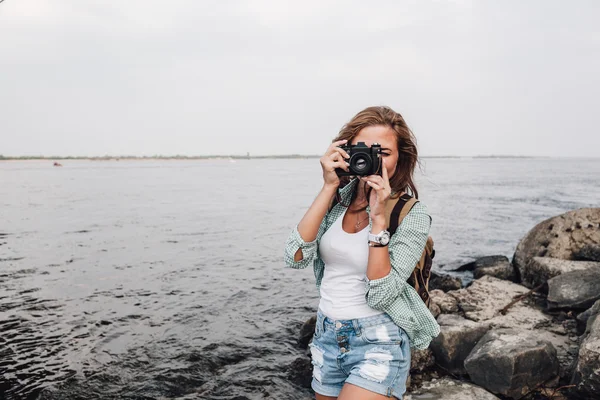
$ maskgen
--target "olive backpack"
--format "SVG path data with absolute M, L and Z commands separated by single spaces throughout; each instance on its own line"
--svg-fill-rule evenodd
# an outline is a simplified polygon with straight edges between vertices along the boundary
M 429 306 L 430 301 L 429 288 L 429 282 L 431 274 L 432 262 L 435 255 L 434 244 L 432 237 L 428 236 L 426 244 L 420 259 L 416 264 L 414 269 L 407 281 L 415 290 L 419 295 L 425 304 Z M 419 200 L 406 193 L 391 195 L 388 200 L 385 213 L 386 219 L 386 223 L 391 237 L 394 234 L 404 218 Z M 339 201 L 339 196 L 335 196 L 330 209 Z

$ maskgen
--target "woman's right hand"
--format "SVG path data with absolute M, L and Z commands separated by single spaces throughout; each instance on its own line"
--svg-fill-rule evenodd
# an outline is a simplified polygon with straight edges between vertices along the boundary
M 340 179 L 335 171 L 336 168 L 340 168 L 349 171 L 349 165 L 346 160 L 350 158 L 347 152 L 337 146 L 347 143 L 347 140 L 341 140 L 332 143 L 329 147 L 326 152 L 320 160 L 323 172 L 324 185 L 338 188 L 340 183 Z

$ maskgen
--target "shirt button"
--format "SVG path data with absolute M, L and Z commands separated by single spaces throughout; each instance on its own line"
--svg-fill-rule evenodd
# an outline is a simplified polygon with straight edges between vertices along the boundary
M 337 329 L 340 329 L 342 326 L 341 322 L 337 321 L 335 325 Z

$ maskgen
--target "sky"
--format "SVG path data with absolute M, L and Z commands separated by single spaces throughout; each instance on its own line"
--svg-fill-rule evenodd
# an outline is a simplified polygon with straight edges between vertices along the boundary
M 597 157 L 600 146 L 600 1 L 505 0 L 501 1 L 325 1 L 130 0 L 124 1 L 88 0 L 5 0 L 0 3 L 0 154 L 5 156 L 202 155 L 227 154 L 243 155 L 322 154 L 345 123 L 364 107 L 387 104 L 402 115 L 415 134 L 420 156 L 516 155 L 520 156 Z

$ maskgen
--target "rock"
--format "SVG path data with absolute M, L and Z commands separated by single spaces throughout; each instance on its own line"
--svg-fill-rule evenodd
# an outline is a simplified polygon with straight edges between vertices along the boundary
M 290 381 L 302 387 L 307 388 L 311 388 L 312 374 L 313 366 L 310 357 L 297 357 L 287 368 L 287 376 Z
M 472 285 L 467 288 L 446 293 L 456 299 L 459 307 L 466 318 L 476 322 L 485 322 L 496 328 L 513 328 L 523 331 L 534 331 L 539 337 L 552 343 L 557 351 L 560 367 L 560 378 L 570 379 L 576 355 L 571 349 L 572 343 L 563 326 L 560 322 L 554 322 L 552 317 L 543 313 L 541 309 L 528 303 L 528 299 L 522 300 L 511 306 L 505 316 L 498 311 L 512 301 L 514 297 L 526 293 L 528 289 L 518 284 L 488 276 L 484 276 L 480 279 L 474 281 Z
M 581 249 L 573 253 L 573 258 L 576 260 L 586 260 L 591 261 L 600 262 L 600 245 L 587 244 L 589 245 L 584 245 Z
M 437 320 L 440 325 L 441 331 L 439 335 L 431 341 L 430 347 L 437 363 L 446 370 L 454 374 L 467 374 L 464 365 L 464 361 L 473 349 L 481 337 L 483 337 L 490 328 L 490 324 L 474 322 L 457 315 L 447 314 L 441 314 Z
M 446 293 L 456 299 L 459 309 L 463 311 L 466 318 L 475 321 L 482 321 L 489 320 L 500 315 L 499 310 L 509 303 L 514 297 L 526 293 L 528 289 L 520 285 L 514 283 L 488 276 L 485 276 L 480 279 L 476 280 L 467 288 Z M 514 306 L 521 312 L 512 314 L 519 314 L 526 311 L 523 303 L 518 303 Z M 528 314 L 521 322 L 526 322 L 532 316 Z M 542 315 L 538 320 L 543 320 L 548 319 Z M 534 323 L 539 321 L 530 321 Z M 517 319 L 518 315 L 514 315 Z
M 527 269 L 527 265 L 533 257 L 549 257 L 567 260 L 574 259 L 573 255 L 579 253 L 586 245 L 600 245 L 600 208 L 581 208 L 553 217 L 538 224 L 528 232 L 518 245 L 514 254 L 513 263 L 518 270 L 523 284 L 531 288 L 536 286 L 530 283 L 531 275 Z
M 435 304 L 440 311 L 440 313 L 448 314 L 451 313 L 457 313 L 459 310 L 457 300 L 452 296 L 438 289 L 437 289 L 430 292 L 430 304 Z M 436 317 L 438 315 L 433 315 Z
M 423 350 L 415 349 L 411 349 L 411 367 L 410 369 L 411 373 L 416 372 L 422 372 L 428 368 L 434 365 L 435 361 L 431 349 L 428 348 Z
M 583 334 L 586 329 L 587 323 L 590 318 L 595 318 L 600 312 L 600 300 L 597 300 L 591 308 L 589 308 L 577 316 L 577 328 L 580 334 Z
M 421 388 L 403 397 L 404 400 L 499 400 L 499 398 L 485 390 L 472 384 L 451 379 L 447 377 L 439 380 L 433 380 L 429 382 L 425 382 Z
M 501 264 L 494 266 L 487 267 L 481 268 L 477 268 L 474 272 L 474 278 L 478 279 L 486 275 L 492 276 L 501 279 L 508 280 L 513 282 L 517 281 L 517 275 L 515 271 L 513 266 L 507 260 L 505 264 Z
M 587 322 L 591 314 L 591 311 L 593 307 L 591 307 L 577 315 L 577 329 L 579 334 L 583 334 L 586 328 Z M 599 302 L 597 300 L 597 302 L 595 304 Z
M 459 290 L 462 286 L 462 281 L 459 277 L 455 277 L 445 274 L 440 274 L 432 270 L 429 285 L 429 291 L 438 289 L 446 292 L 452 290 Z
M 600 268 L 593 268 L 589 269 L 568 272 L 548 280 L 548 309 L 554 309 L 564 308 L 571 309 L 586 309 L 592 306 L 596 300 L 600 299 Z
M 499 329 L 488 332 L 479 342 L 465 361 L 465 367 L 472 381 L 476 384 L 492 392 L 519 399 L 540 384 L 558 376 L 559 364 L 555 348 L 551 343 L 540 338 L 535 332 L 512 329 Z
M 517 281 L 517 275 L 514 268 L 507 257 L 498 255 L 496 256 L 488 256 L 479 258 L 471 263 L 465 264 L 455 270 L 458 271 L 473 271 L 474 278 L 477 279 L 485 275 L 493 276 L 502 279 L 513 281 Z
M 536 287 L 542 284 L 552 278 L 567 272 L 583 270 L 594 268 L 600 268 L 600 263 L 596 262 L 564 260 L 550 257 L 533 257 L 527 265 L 521 277 L 521 284 L 531 288 Z
M 508 258 L 500 255 L 490 256 L 481 257 L 472 262 L 463 265 L 457 268 L 455 271 L 461 271 L 459 272 L 469 271 L 473 271 L 479 268 L 495 267 L 495 266 L 510 262 L 509 261 Z
M 302 326 L 300 330 L 300 334 L 298 339 L 298 343 L 301 347 L 306 349 L 314 334 L 316 322 L 316 315 L 308 319 Z
M 433 302 L 430 302 L 428 307 L 430 311 L 434 318 L 438 318 L 436 317 L 441 314 L 441 310 L 437 304 Z
M 584 395 L 586 399 L 600 398 L 600 319 L 595 316 L 588 321 L 585 337 L 581 344 L 572 381 L 579 395 Z

